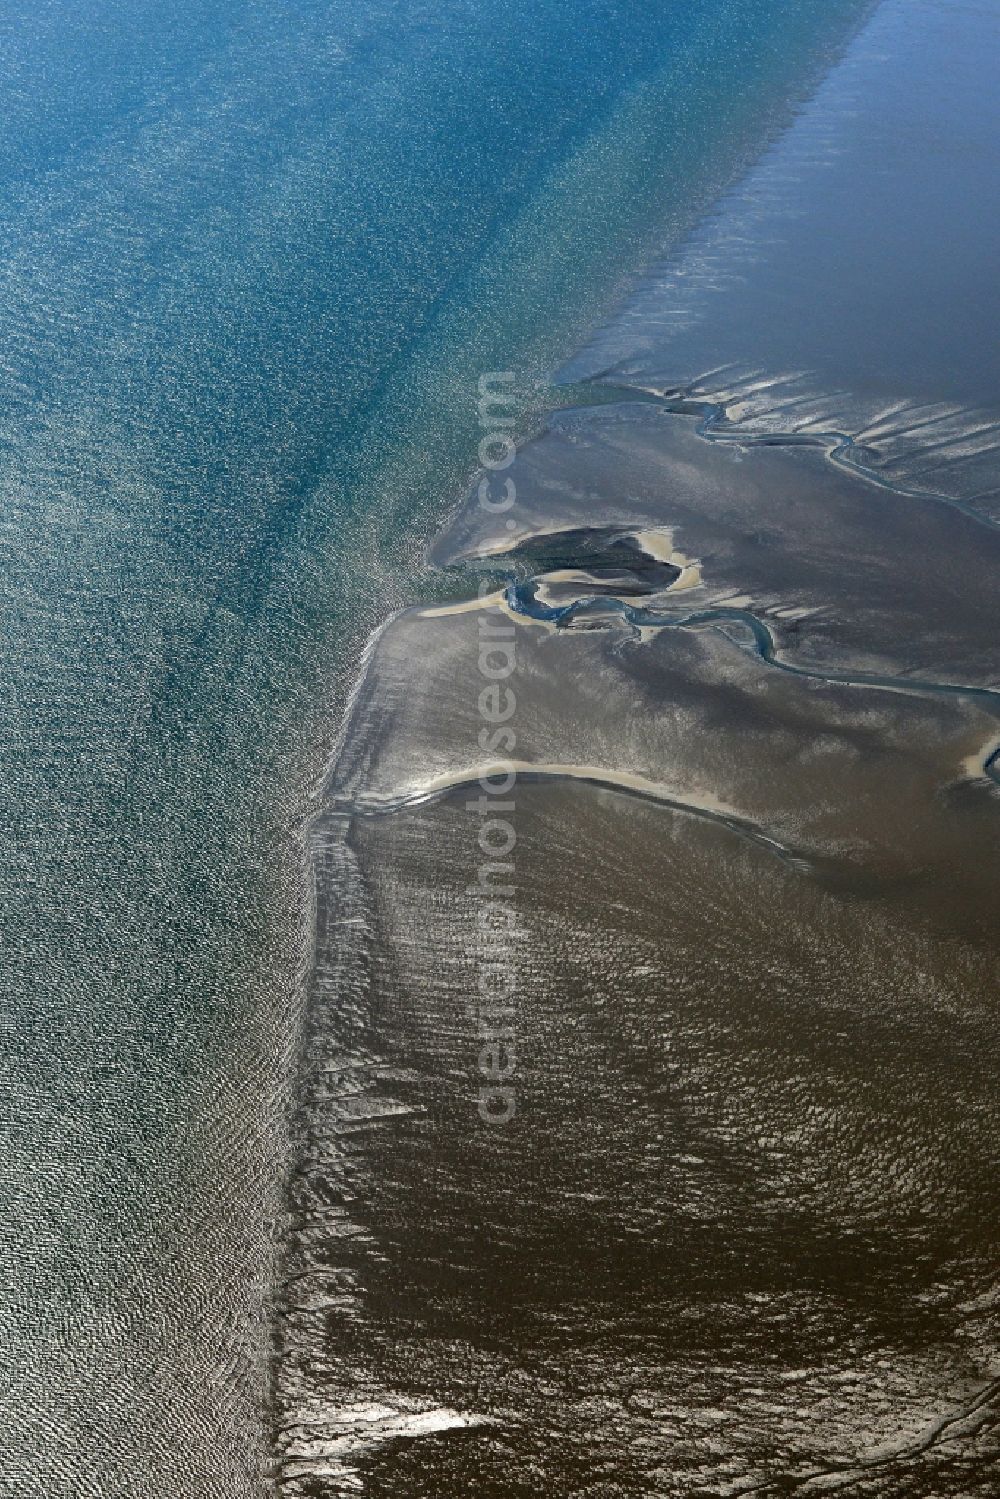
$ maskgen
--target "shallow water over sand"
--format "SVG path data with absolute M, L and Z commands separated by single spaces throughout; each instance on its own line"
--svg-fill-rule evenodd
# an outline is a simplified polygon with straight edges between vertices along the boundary
M 577 406 L 549 417 L 509 468 L 517 496 L 502 514 L 485 511 L 476 484 L 431 548 L 450 600 L 401 612 L 373 642 L 312 827 L 318 946 L 276 1379 L 280 1489 L 286 1494 L 733 1496 L 846 1491 L 873 1499 L 988 1499 L 1000 1480 L 997 1189 L 989 1145 L 1000 1125 L 996 1040 L 1000 659 L 992 630 L 1000 550 L 992 379 L 996 354 L 977 322 L 996 291 L 981 278 L 999 193 L 992 10 L 883 5 L 794 127 L 564 372 Z M 484 1042 L 517 1103 L 504 1123 L 481 1114 Z M 507 655 L 516 707 L 483 697 L 483 640 Z M 484 750 L 484 716 L 514 736 Z
M 658 244 L 686 228 L 789 116 L 862 10 L 856 2 L 515 0 L 168 0 L 10 0 L 0 22 L 5 87 L 0 98 L 0 537 L 4 566 L 0 899 L 8 928 L 2 1048 L 0 1294 L 7 1426 L 0 1481 L 5 1497 L 239 1499 L 266 1490 L 270 1454 L 263 1413 L 273 1267 L 300 1047 L 307 918 L 300 833 L 366 638 L 393 609 L 433 591 L 421 552 L 476 457 L 478 374 L 517 362 L 528 387 L 574 348 Z

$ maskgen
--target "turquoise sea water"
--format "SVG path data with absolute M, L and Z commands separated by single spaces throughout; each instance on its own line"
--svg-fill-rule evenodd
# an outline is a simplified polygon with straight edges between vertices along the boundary
M 364 639 L 390 608 L 420 591 L 421 547 L 475 457 L 477 374 L 509 366 L 527 388 L 569 352 L 653 250 L 685 229 L 786 117 L 863 11 L 857 0 L 707 0 L 385 3 L 17 3 L 0 13 L 0 542 L 3 558 L 1 875 L 4 924 L 2 1337 L 8 1353 L 9 1411 L 2 1492 L 17 1496 L 256 1493 L 266 1459 L 259 1413 L 267 1338 L 266 1300 L 299 1026 L 297 974 L 306 958 L 298 833 Z

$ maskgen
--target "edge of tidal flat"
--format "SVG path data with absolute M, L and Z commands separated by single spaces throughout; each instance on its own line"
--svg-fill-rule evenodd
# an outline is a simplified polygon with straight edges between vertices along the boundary
M 308 1016 L 307 1054 L 314 1084 L 329 1091 L 318 1111 L 324 1131 L 378 1129 L 411 1112 L 394 1093 L 391 1066 L 371 1098 L 351 1080 L 365 1047 L 349 1055 L 329 1039 L 365 1030 L 366 987 L 372 983 L 373 946 L 381 946 L 379 920 L 354 832 L 362 825 L 449 803 L 492 769 L 455 744 L 444 722 L 417 713 L 412 729 L 405 705 L 409 687 L 435 679 L 436 640 L 466 628 L 485 609 L 530 637 L 549 640 L 566 626 L 518 612 L 508 594 L 488 594 L 483 603 L 413 606 L 391 616 L 370 639 L 308 832 L 316 951 Z M 691 781 L 690 774 L 674 782 L 636 763 L 549 762 L 528 756 L 511 761 L 530 818 L 534 800 L 576 785 L 578 796 L 621 796 L 656 817 L 692 819 L 784 866 L 790 880 L 810 882 L 848 904 L 896 893 L 925 919 L 930 914 L 904 867 L 913 849 L 896 858 L 875 833 L 864 848 L 857 828 L 846 838 L 827 837 L 796 821 L 793 796 L 770 815 Z M 400 1480 L 389 1456 L 419 1438 L 433 1443 L 495 1428 L 492 1410 L 371 1387 L 360 1373 L 358 1386 L 333 1377 L 341 1397 L 325 1410 L 314 1396 L 296 1409 L 296 1397 L 305 1393 L 297 1375 L 277 1403 L 279 1430 L 278 1489 L 283 1495 L 430 1494 L 418 1476 Z M 796 672 L 831 691 L 875 697 L 888 725 L 885 752 L 896 756 L 906 788 L 925 773 L 960 799 L 972 796 L 994 840 L 1000 828 L 995 766 L 1000 738 L 1000 689 L 983 681 L 968 684 L 923 682 L 901 661 L 898 681 L 843 660 L 838 670 L 791 666 L 781 651 L 808 634 L 809 608 L 770 658 L 749 652 L 765 672 Z M 860 1483 L 918 1460 L 944 1443 L 968 1441 L 995 1417 L 1000 1375 L 959 1378 L 953 1369 L 937 1402 L 923 1389 L 881 1420 L 882 1437 L 836 1448 L 838 1456 L 748 1468 L 755 1482 L 732 1493 L 812 1491 L 812 1485 Z M 299 1187 L 313 1170 L 323 1178 L 318 1201 L 292 1203 L 302 1214 L 291 1257 L 297 1275 L 326 1236 L 375 1248 L 364 1211 L 352 1213 L 354 1161 L 323 1150 L 313 1134 L 298 1164 Z M 323 1357 L 304 1325 L 331 1312 L 362 1327 L 364 1288 L 332 1265 L 327 1291 L 279 1306 L 283 1335 L 319 1371 Z M 642 601 L 621 606 L 631 616 L 633 651 L 648 650 L 655 635 L 686 636 L 691 609 L 686 601 L 677 617 L 645 615 Z M 844 473 L 827 443 L 795 451 L 794 459 L 845 477 L 849 486 L 886 490 L 862 471 Z M 754 434 L 730 434 L 741 454 L 777 451 L 759 425 Z M 615 405 L 573 408 L 570 421 L 615 421 Z M 997 541 L 994 563 L 1000 562 L 1000 528 L 987 519 L 962 515 L 965 526 Z M 948 502 L 901 490 L 894 497 L 933 512 L 949 509 Z M 567 629 L 565 646 L 590 646 L 602 635 Z M 708 634 L 721 633 L 750 609 L 732 608 L 728 619 L 708 622 Z M 634 533 L 656 523 L 640 506 L 629 524 Z M 894 843 L 899 828 L 889 811 L 884 842 Z M 482 546 L 484 565 L 493 566 L 496 537 Z M 571 830 L 575 804 L 563 806 L 563 825 Z M 905 1428 L 891 1441 L 884 1434 L 893 1419 Z M 691 427 L 690 416 L 668 412 L 665 419 Z M 978 930 L 991 920 L 990 906 L 979 912 Z M 556 712 L 571 713 L 572 688 Z M 287 1376 L 278 1353 L 278 1391 Z M 741 662 L 748 657 L 746 641 L 734 648 Z M 907 729 L 915 701 L 914 744 Z M 379 1475 L 369 1489 L 361 1474 Z M 421 642 L 420 627 L 436 632 Z M 957 899 L 975 904 L 967 890 Z M 696 437 L 710 451 L 710 436 Z
M 434 655 L 413 652 L 423 625 L 445 633 L 476 605 L 411 606 L 391 616 L 369 637 L 304 837 L 303 889 L 308 896 L 302 1079 L 307 1090 L 328 1090 L 325 1124 L 344 1134 L 407 1114 L 407 1106 L 393 1099 L 391 1068 L 388 1094 L 368 1101 L 350 1077 L 361 1057 L 330 1046 L 330 1035 L 365 1032 L 364 1012 L 378 918 L 353 837 L 358 822 L 444 802 L 483 770 L 426 715 L 407 753 L 408 722 L 399 683 L 432 677 Z M 663 601 L 663 613 L 651 612 L 641 598 L 623 594 L 601 619 L 612 634 L 573 632 L 574 608 L 530 618 L 508 591 L 501 602 L 506 617 L 534 636 L 562 631 L 583 660 L 600 660 L 605 640 L 641 651 L 661 632 L 693 641 L 693 651 L 710 635 L 719 656 L 691 662 L 692 683 L 702 669 L 741 673 L 755 653 L 761 672 L 791 673 L 847 697 L 853 692 L 874 696 L 894 769 L 905 786 L 945 784 L 952 803 L 971 805 L 988 820 L 1000 814 L 996 791 L 1000 692 L 984 660 L 976 681 L 963 678 L 934 677 L 922 661 L 908 658 L 902 632 L 896 657 L 875 651 L 871 660 L 852 656 L 833 634 L 803 667 L 794 654 L 808 644 L 814 601 L 790 594 L 769 601 L 764 609 L 744 601 L 734 580 L 709 581 L 709 596 Z M 353 1395 L 324 1409 L 316 1391 L 304 1388 L 302 1370 L 289 1368 L 289 1354 L 296 1346 L 313 1365 L 313 1377 L 324 1378 L 320 1349 L 299 1343 L 304 1328 L 333 1311 L 346 1322 L 360 1319 L 357 1275 L 331 1264 L 327 1288 L 315 1298 L 290 1294 L 308 1268 L 310 1243 L 331 1235 L 338 1243 L 372 1243 L 363 1212 L 353 1215 L 355 1160 L 315 1151 L 308 1112 L 314 1099 L 302 1097 L 297 1156 L 288 1168 L 289 1214 L 295 1225 L 285 1242 L 274 1307 L 273 1412 L 277 1435 L 275 1483 L 282 1495 L 345 1494 L 364 1488 L 359 1472 L 377 1453 L 411 1438 L 490 1427 L 492 1413 L 433 1401 L 404 1390 L 389 1394 L 359 1373 L 356 1387 L 345 1377 L 336 1388 Z M 577 796 L 624 791 L 645 803 L 660 802 L 664 817 L 688 816 L 722 825 L 722 837 L 734 835 L 777 854 L 795 880 L 817 879 L 839 898 L 858 900 L 899 889 L 901 902 L 911 901 L 911 881 L 895 842 L 906 811 L 905 796 L 866 846 L 847 809 L 834 807 L 826 833 L 800 824 L 792 800 L 751 808 L 684 778 L 666 782 L 627 754 L 621 764 L 585 759 L 516 758 L 517 773 L 543 798 L 548 784 L 580 783 Z M 957 494 L 949 495 L 889 481 L 848 431 L 813 431 L 807 441 L 791 434 L 779 410 L 769 427 L 765 393 L 750 422 L 729 421 L 726 408 L 746 398 L 706 379 L 680 387 L 643 385 L 612 369 L 590 379 L 602 405 L 575 407 L 567 423 L 613 423 L 635 397 L 660 414 L 666 431 L 699 425 L 706 463 L 713 447 L 741 464 L 755 449 L 780 465 L 784 457 L 846 485 L 849 505 L 858 486 L 913 504 L 915 517 L 945 509 L 991 538 L 984 550 L 1000 559 L 1000 526 Z M 970 1378 L 965 1397 L 913 1416 L 916 1429 L 875 1449 L 792 1470 L 770 1465 L 761 1481 L 732 1487 L 731 1493 L 791 1491 L 828 1480 L 851 1483 L 920 1454 L 991 1414 L 999 1382 Z M 481 561 L 489 568 L 509 546 L 476 524 L 475 487 L 428 549 L 444 566 Z M 600 520 L 625 534 L 672 530 L 668 517 L 629 497 Z M 832 742 L 842 733 L 845 759 L 871 725 L 849 721 L 850 711 L 839 702 L 825 731 Z M 536 510 L 519 521 L 514 549 L 544 534 L 544 482 Z M 906 734 L 905 713 L 889 697 L 932 699 L 913 736 Z M 772 636 L 771 656 L 737 632 L 757 611 Z M 568 504 L 548 533 L 558 535 L 586 525 L 587 517 Z M 937 736 L 950 715 L 956 727 L 942 760 Z M 470 535 L 450 550 L 446 537 L 471 519 Z M 322 1177 L 317 1196 L 303 1195 L 309 1173 Z M 561 421 L 558 415 L 528 447 L 534 451 Z M 572 712 L 572 683 L 554 714 Z M 559 458 L 544 479 L 555 492 Z M 403 746 L 394 762 L 388 742 L 394 735 Z M 856 859 L 872 868 L 869 887 L 858 869 Z M 980 911 L 970 929 L 979 933 L 989 911 Z M 928 913 L 918 890 L 914 907 L 924 921 Z M 395 638 L 401 641 L 402 666 L 393 655 Z M 918 460 L 923 449 L 916 441 L 908 455 Z M 946 848 L 941 868 L 948 869 L 953 850 Z M 775 711 L 795 715 L 794 704 Z

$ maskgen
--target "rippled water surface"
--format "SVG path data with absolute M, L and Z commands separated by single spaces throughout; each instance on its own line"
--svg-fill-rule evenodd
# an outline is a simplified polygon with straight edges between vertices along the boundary
M 2 1332 L 9 1388 L 2 1489 L 12 1496 L 244 1495 L 259 1490 L 268 1457 L 260 1419 L 273 1233 L 287 1153 L 285 1118 L 296 1072 L 305 920 L 298 836 L 310 783 L 328 751 L 361 643 L 389 608 L 419 592 L 419 551 L 475 454 L 475 380 L 481 369 L 516 365 L 527 381 L 565 356 L 651 249 L 678 234 L 752 156 L 847 35 L 860 6 L 783 0 L 504 3 L 272 3 L 10 3 L 0 17 L 0 532 L 5 580 L 2 632 L 2 903 L 4 911 Z

